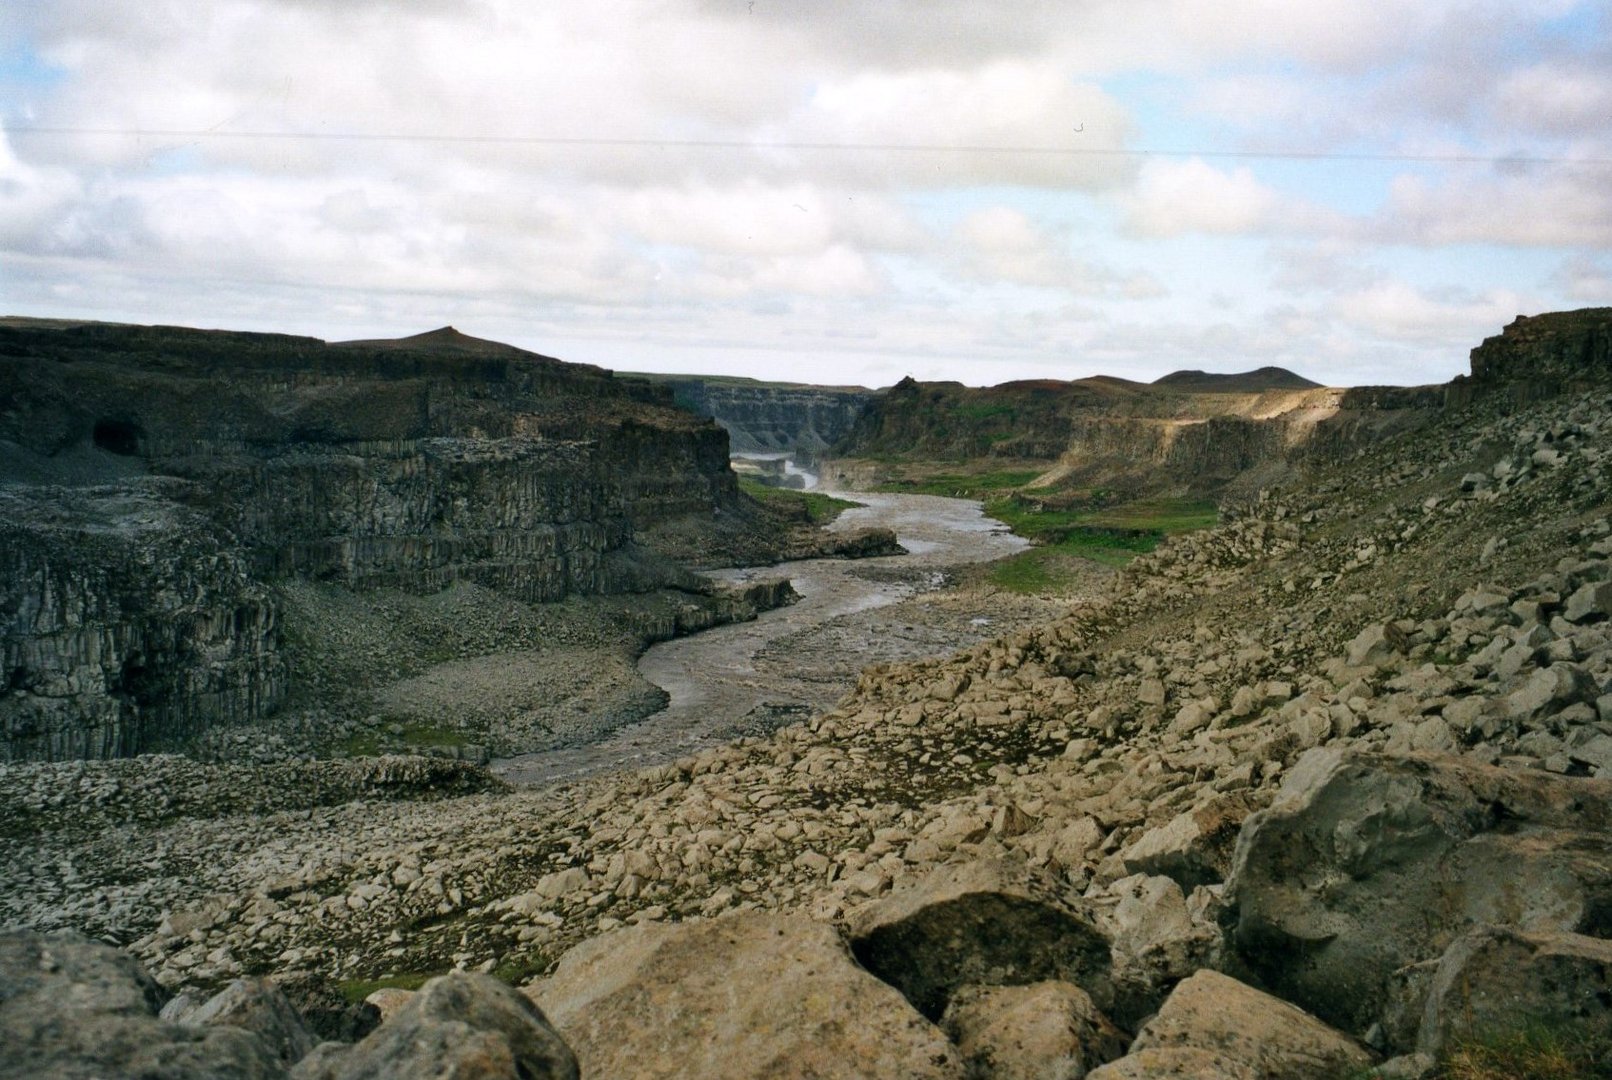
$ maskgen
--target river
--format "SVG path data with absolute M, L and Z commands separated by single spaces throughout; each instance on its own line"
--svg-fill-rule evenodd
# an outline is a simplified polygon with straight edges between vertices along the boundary
M 743 734 L 758 734 L 831 707 L 851 687 L 866 664 L 944 654 L 1000 633 L 1023 620 L 1024 604 L 994 602 L 989 592 L 958 593 L 946 588 L 956 568 L 999 558 L 1027 546 L 1000 523 L 985 517 L 978 502 L 922 495 L 844 493 L 864 505 L 845 511 L 829 528 L 837 532 L 879 525 L 893 529 L 909 555 L 859 560 L 808 560 L 766 568 L 722 571 L 711 575 L 732 584 L 788 577 L 801 597 L 798 603 L 766 613 L 751 622 L 728 625 L 652 646 L 639 661 L 639 672 L 671 695 L 667 708 L 588 745 L 502 759 L 492 766 L 505 780 L 522 785 L 543 785 L 610 769 L 641 767 L 667 762 Z

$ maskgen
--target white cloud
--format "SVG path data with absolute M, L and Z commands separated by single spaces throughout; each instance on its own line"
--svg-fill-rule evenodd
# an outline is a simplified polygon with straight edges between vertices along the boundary
M 1606 263 L 1582 256 L 1577 256 L 1563 262 L 1551 276 L 1548 283 L 1569 300 L 1592 306 L 1612 306 L 1612 271 Z
M 1497 114 L 1503 123 L 1516 130 L 1569 136 L 1586 134 L 1612 136 L 1612 76 L 1606 70 L 1552 62 L 1530 66 L 1510 73 L 1498 86 L 1495 96 Z
M 1145 166 L 1134 191 L 1123 199 L 1127 227 L 1138 235 L 1156 238 L 1170 237 L 1189 233 L 1238 234 L 1262 231 L 1271 225 L 1281 200 L 1273 190 L 1261 183 L 1247 166 L 1224 171 L 1195 158 L 1183 161 L 1154 161 Z
M 1477 295 L 1455 292 L 1440 297 L 1401 281 L 1387 281 L 1337 297 L 1332 306 L 1333 313 L 1351 325 L 1376 336 L 1403 341 L 1469 341 L 1474 345 L 1495 329 L 1511 321 L 1521 311 L 1535 309 L 1533 304 L 1516 292 L 1497 288 Z
M 1521 247 L 1612 247 L 1612 187 L 1605 182 L 1605 169 L 1564 166 L 1532 166 L 1511 173 L 1478 171 L 1471 167 L 1451 172 L 1442 182 L 1431 182 L 1419 176 L 1402 176 L 1393 181 L 1388 198 L 1370 232 L 1380 242 L 1432 245 L 1487 243 Z

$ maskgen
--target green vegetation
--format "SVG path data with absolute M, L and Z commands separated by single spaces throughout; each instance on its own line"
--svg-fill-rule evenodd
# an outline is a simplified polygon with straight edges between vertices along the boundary
M 1041 474 L 1039 470 L 1009 470 L 966 474 L 954 473 L 937 474 L 920 478 L 905 478 L 888 481 L 877 486 L 877 490 L 907 494 L 926 494 L 953 497 L 980 497 L 1005 490 L 1017 488 L 1029 483 Z
M 437 973 L 406 973 L 374 979 L 349 979 L 338 982 L 336 988 L 343 998 L 354 1004 L 362 1002 L 375 990 L 392 988 L 408 990 L 416 990 Z
M 982 402 L 980 403 L 960 403 L 955 406 L 955 412 L 957 416 L 972 422 L 979 422 L 997 417 L 1002 417 L 1011 421 L 1016 411 L 1014 404 Z
M 781 510 L 790 516 L 799 517 L 812 524 L 822 525 L 833 521 L 843 510 L 863 504 L 819 493 L 771 486 L 751 478 L 740 476 L 739 481 L 740 491 L 765 504 Z
M 1218 518 L 1213 504 L 1183 500 L 1148 500 L 1099 509 L 1047 508 L 1016 493 L 985 501 L 985 512 L 1039 546 L 993 564 L 990 580 L 1000 588 L 1022 593 L 1056 592 L 1068 586 L 1079 570 L 1066 561 L 1076 557 L 1115 567 L 1122 567 L 1138 554 L 1151 552 L 1166 535 L 1213 526 Z
M 470 741 L 465 732 L 431 725 L 414 723 L 404 725 L 401 733 L 395 736 L 385 732 L 368 731 L 350 735 L 336 747 L 346 756 L 376 756 L 399 744 L 408 749 L 419 749 L 464 746 Z
M 1584 1080 L 1612 1076 L 1612 1048 L 1605 1037 L 1595 1038 L 1584 1032 L 1562 1027 L 1537 1025 L 1520 1030 L 1454 1041 L 1445 1051 L 1435 1076 L 1444 1080 Z

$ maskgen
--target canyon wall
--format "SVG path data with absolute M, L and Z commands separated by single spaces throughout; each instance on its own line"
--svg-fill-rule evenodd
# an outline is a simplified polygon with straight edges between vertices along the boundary
M 1427 421 L 1444 403 L 1443 388 L 1241 389 L 1192 372 L 1199 378 L 1166 378 L 1152 385 L 1103 376 L 1068 383 L 1041 379 L 976 390 L 953 383 L 921 384 L 907 379 L 871 402 L 836 451 L 846 457 L 1045 464 L 1049 476 L 1064 484 L 1110 487 L 1141 493 L 1170 492 L 1213 497 L 1253 470 L 1290 467 L 1302 459 L 1348 454 L 1371 442 Z M 1268 370 L 1256 373 L 1265 385 L 1276 381 Z M 1179 389 L 1181 385 L 1231 387 L 1213 390 Z
M 396 341 L 336 344 L 282 335 L 7 320 L 0 324 L 0 492 L 5 506 L 0 569 L 0 759 L 119 756 L 172 745 L 212 725 L 248 722 L 275 708 L 288 687 L 272 584 L 289 578 L 428 594 L 463 580 L 530 601 L 696 586 L 688 572 L 643 537 L 676 522 L 681 544 L 717 561 L 735 536 L 763 549 L 777 529 L 739 496 L 722 429 L 675 406 L 667 389 L 444 330 Z
M 710 417 L 728 431 L 734 453 L 790 453 L 803 461 L 814 460 L 848 434 L 865 407 L 875 393 L 861 388 L 822 387 L 764 383 L 751 380 L 690 377 L 660 377 L 663 384 L 670 387 L 677 403 L 702 416 Z

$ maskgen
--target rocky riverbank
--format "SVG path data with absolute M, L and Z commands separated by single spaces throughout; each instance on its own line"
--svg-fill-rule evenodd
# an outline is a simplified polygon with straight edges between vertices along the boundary
M 6 767 L 0 787 L 38 800 L 95 790 L 104 826 L 81 831 L 41 816 L 0 872 L 0 922 L 81 929 L 125 945 L 167 989 L 215 988 L 238 974 L 272 974 L 303 1003 L 383 977 L 479 969 L 525 985 L 589 1075 L 1066 1076 L 1430 1076 L 1442 1057 L 1529 1020 L 1604 1058 L 1612 1030 L 1612 812 L 1612 392 L 1600 368 L 1553 394 L 1499 384 L 1421 427 L 1229 512 L 1220 528 L 1176 539 L 1133 563 L 1101 598 L 952 656 L 869 667 L 843 702 L 807 721 L 649 769 L 534 790 L 276 805 L 265 815 L 188 803 L 171 814 L 149 810 L 174 762 L 146 759 L 152 782 L 117 784 L 100 764 Z

